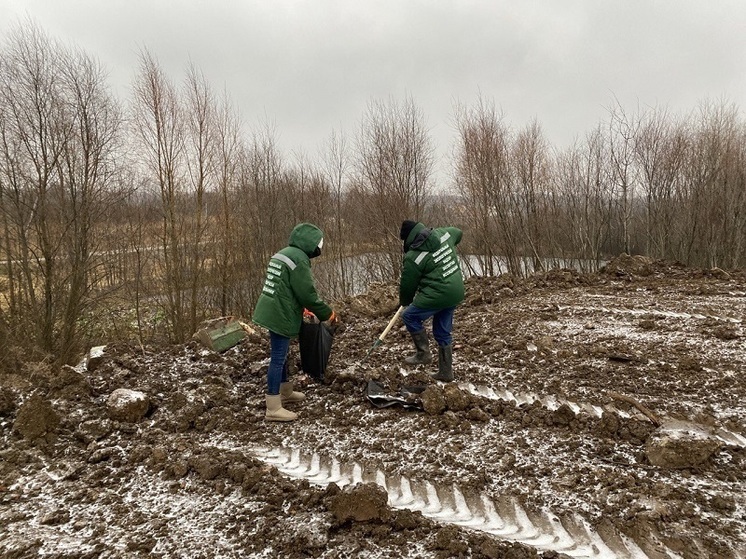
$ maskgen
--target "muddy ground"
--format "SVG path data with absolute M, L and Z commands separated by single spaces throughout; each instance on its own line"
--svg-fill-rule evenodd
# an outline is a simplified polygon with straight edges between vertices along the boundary
M 0 377 L 0 557 L 510 557 L 746 557 L 746 380 L 744 376 L 746 289 L 744 273 L 688 269 L 676 264 L 620 256 L 599 274 L 583 275 L 566 269 L 519 279 L 505 276 L 467 280 L 467 299 L 455 314 L 454 382 L 448 386 L 429 380 L 435 364 L 406 369 L 400 360 L 412 350 L 408 334 L 399 326 L 360 364 L 397 307 L 395 286 L 374 286 L 368 294 L 336 303 L 345 325 L 337 332 L 326 378 L 321 382 L 295 372 L 308 399 L 291 407 L 301 415 L 293 424 L 265 423 L 263 394 L 269 342 L 261 331 L 219 355 L 194 342 L 178 346 L 137 348 L 113 342 L 77 367 L 54 372 L 37 365 Z M 145 399 L 124 410 L 112 408 L 112 392 L 124 388 L 144 394 Z M 395 405 L 378 409 L 365 396 L 368 380 L 376 380 Z M 401 390 L 414 385 L 425 391 L 412 395 Z M 411 406 L 397 403 L 404 394 Z

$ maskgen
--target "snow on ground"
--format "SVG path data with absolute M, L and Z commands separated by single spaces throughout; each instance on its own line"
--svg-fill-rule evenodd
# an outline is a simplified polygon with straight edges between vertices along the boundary
M 412 349 L 408 335 L 398 326 L 363 364 L 362 360 L 390 317 L 384 311 L 366 315 L 353 300 L 338 304 L 347 328 L 337 334 L 326 383 L 295 377 L 308 399 L 295 407 L 300 420 L 285 425 L 263 421 L 263 374 L 267 364 L 267 339 L 257 334 L 219 356 L 195 344 L 141 350 L 109 344 L 95 369 L 85 368 L 62 387 L 53 374 L 38 387 L 18 376 L 5 379 L 0 419 L 0 555 L 12 557 L 395 557 L 530 557 L 560 551 L 572 556 L 619 557 L 742 557 L 746 544 L 746 446 L 744 295 L 742 278 L 714 278 L 691 273 L 668 277 L 664 272 L 642 278 L 545 274 L 525 281 L 504 278 L 471 280 L 455 321 L 457 383 L 446 386 L 429 380 L 434 365 L 405 370 L 400 359 Z M 698 423 L 707 438 L 723 432 L 719 448 L 705 464 L 679 469 L 652 466 L 646 448 L 655 427 L 636 407 L 611 397 L 612 392 L 630 396 L 662 418 Z M 430 397 L 443 399 L 442 409 L 374 408 L 362 392 L 371 378 L 393 393 L 402 386 L 427 385 Z M 376 509 L 370 521 L 351 521 L 340 516 L 338 497 L 358 487 L 354 482 L 370 482 L 386 489 L 390 511 Z M 43 395 L 61 419 L 50 432 L 32 441 L 19 434 L 20 417 L 34 390 Z M 109 419 L 106 398 L 118 388 L 142 391 L 152 400 L 147 416 L 132 425 Z

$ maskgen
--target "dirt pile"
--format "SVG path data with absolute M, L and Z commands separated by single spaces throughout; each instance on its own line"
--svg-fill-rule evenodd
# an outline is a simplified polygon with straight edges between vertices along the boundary
M 397 307 L 395 286 L 377 286 L 366 297 L 339 302 L 346 327 L 336 335 L 326 382 L 318 383 L 298 372 L 294 378 L 308 398 L 293 407 L 300 419 L 290 424 L 264 423 L 264 377 L 268 360 L 268 339 L 258 333 L 222 354 L 209 351 L 197 342 L 171 347 L 133 348 L 111 343 L 86 366 L 53 371 L 37 368 L 0 378 L 0 554 L 4 557 L 470 557 L 474 558 L 586 556 L 649 557 L 742 557 L 746 544 L 746 404 L 744 315 L 746 310 L 743 273 L 720 274 L 649 262 L 620 260 L 593 276 L 562 269 L 522 279 L 506 276 L 468 280 L 466 300 L 455 317 L 454 384 L 442 385 L 429 379 L 436 365 L 403 368 L 402 357 L 411 351 L 409 335 L 398 326 L 364 364 L 360 362 Z M 662 432 L 634 402 L 668 422 L 702 426 L 698 436 L 710 452 L 695 462 L 669 464 L 650 456 Z M 370 379 L 390 392 L 421 385 L 421 410 L 399 406 L 376 408 L 364 395 Z M 677 456 L 687 456 L 687 439 L 677 437 Z M 627 402 L 612 397 L 613 392 L 630 396 Z

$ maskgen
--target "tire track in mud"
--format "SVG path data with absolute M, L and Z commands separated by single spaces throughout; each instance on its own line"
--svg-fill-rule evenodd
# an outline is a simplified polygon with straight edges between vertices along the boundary
M 472 383 L 458 383 L 459 388 L 475 396 L 514 404 L 517 409 L 523 405 L 532 405 L 537 402 L 548 411 L 556 411 L 565 404 L 575 415 L 585 414 L 597 419 L 601 418 L 606 414 L 611 414 L 625 420 L 635 420 L 645 422 L 649 422 L 648 418 L 637 410 L 627 411 L 621 409 L 612 404 L 601 405 L 573 401 L 553 395 L 541 397 L 533 393 L 514 393 L 507 389 L 499 387 L 493 388 L 486 385 L 476 385 Z M 746 436 L 721 427 L 713 428 L 698 426 L 707 431 L 709 437 L 727 446 L 739 448 L 746 448 Z M 663 420 L 664 427 L 668 424 L 680 424 L 683 422 L 671 420 Z
M 623 419 L 630 419 L 647 422 L 648 418 L 638 411 L 627 411 L 620 409 L 613 404 L 606 404 L 602 406 L 585 402 L 576 402 L 553 395 L 541 397 L 532 393 L 514 393 L 505 388 L 494 388 L 484 385 L 477 385 L 470 383 L 458 383 L 459 388 L 474 395 L 492 400 L 497 400 L 514 404 L 517 408 L 523 405 L 531 405 L 538 402 L 549 411 L 555 411 L 564 405 L 571 409 L 575 415 L 586 414 L 599 419 L 605 414 L 613 414 Z M 739 448 L 746 448 L 746 436 L 727 429 L 723 427 L 711 428 L 700 425 L 701 429 L 706 430 L 707 436 L 727 446 Z M 673 428 L 683 423 L 679 421 L 669 421 L 663 420 L 663 428 L 669 425 Z
M 619 559 L 680 559 L 680 555 L 667 548 L 653 533 L 645 534 L 645 543 L 637 542 L 608 526 L 595 529 L 580 515 L 568 512 L 560 516 L 548 509 L 534 510 L 526 509 L 515 497 L 506 495 L 493 499 L 486 495 L 464 493 L 457 485 L 445 486 L 428 481 L 416 480 L 397 475 L 388 475 L 379 469 L 367 468 L 358 462 L 342 463 L 332 456 L 325 456 L 295 448 L 280 447 L 271 449 L 253 449 L 249 451 L 254 457 L 277 468 L 279 472 L 291 478 L 302 479 L 321 487 L 334 483 L 341 487 L 363 483 L 375 483 L 387 490 L 389 503 L 392 508 L 418 511 L 430 519 L 488 533 L 500 539 L 517 542 L 542 551 L 554 551 L 578 558 Z
M 527 509 L 515 495 L 504 495 L 493 498 L 484 494 L 471 494 L 456 485 L 446 485 L 389 474 L 375 467 L 371 468 L 357 462 L 342 463 L 333 456 L 325 456 L 313 451 L 283 447 L 248 450 L 254 457 L 277 468 L 280 473 L 321 486 L 335 483 L 340 486 L 368 482 L 375 483 L 387 490 L 390 507 L 418 511 L 430 519 L 488 533 L 500 539 L 517 542 L 542 551 L 555 551 L 571 557 L 641 559 L 680 558 L 678 554 L 664 545 L 656 533 L 635 534 L 633 539 L 605 523 L 594 529 L 583 516 L 572 510 L 558 513 L 547 508 Z M 649 419 L 636 409 L 624 410 L 611 403 L 602 405 L 574 401 L 555 395 L 541 397 L 534 393 L 512 392 L 507 389 L 469 383 L 457 383 L 458 388 L 477 397 L 501 401 L 517 408 L 540 405 L 551 413 L 565 406 L 575 414 L 599 419 L 608 413 L 622 420 L 649 423 Z M 713 428 L 703 426 L 710 436 L 729 447 L 746 448 L 746 436 L 721 427 Z M 744 559 L 737 551 L 732 550 L 735 558 Z
M 643 308 L 635 309 L 604 307 L 606 306 L 595 307 L 576 305 L 557 305 L 557 311 L 564 311 L 568 310 L 575 311 L 583 311 L 593 314 L 601 312 L 608 314 L 623 315 L 642 316 L 660 318 L 674 318 L 698 320 L 712 320 L 732 324 L 740 324 L 744 321 L 738 318 L 722 316 L 714 314 L 694 313 L 679 312 L 673 311 L 665 311 Z

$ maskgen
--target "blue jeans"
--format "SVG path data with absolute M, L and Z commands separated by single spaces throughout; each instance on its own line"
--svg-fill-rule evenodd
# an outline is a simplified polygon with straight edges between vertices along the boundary
M 432 316 L 433 320 L 432 327 L 434 337 L 439 346 L 444 346 L 452 344 L 452 330 L 455 307 L 451 307 L 443 309 L 423 309 L 410 304 L 402 315 L 402 320 L 409 332 L 414 333 L 424 330 L 423 322 Z
M 267 376 L 267 395 L 278 395 L 280 390 L 281 383 L 288 381 L 288 373 L 286 360 L 290 342 L 290 338 L 270 331 L 270 361 Z

